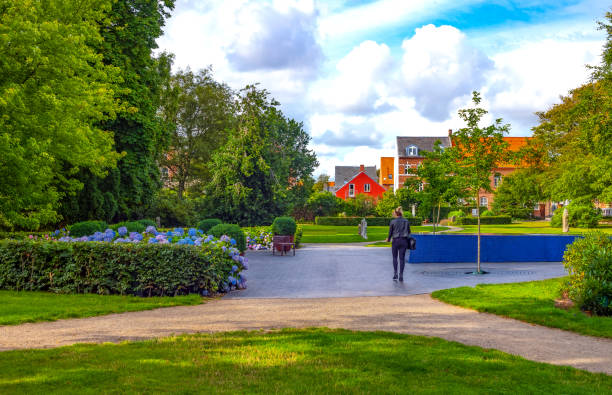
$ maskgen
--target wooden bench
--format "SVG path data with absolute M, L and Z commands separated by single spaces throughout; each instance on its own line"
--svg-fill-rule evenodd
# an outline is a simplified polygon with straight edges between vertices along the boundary
M 295 243 L 291 240 L 291 236 L 286 236 L 274 235 L 272 242 L 272 251 L 274 255 L 277 250 L 283 255 L 291 249 L 293 249 L 293 256 L 295 256 Z

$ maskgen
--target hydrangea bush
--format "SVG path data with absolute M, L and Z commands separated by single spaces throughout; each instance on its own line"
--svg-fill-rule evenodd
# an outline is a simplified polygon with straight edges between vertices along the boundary
M 273 236 L 270 227 L 264 226 L 259 227 L 253 227 L 244 229 L 246 235 L 247 241 L 247 248 L 250 250 L 268 250 L 272 248 L 272 242 Z
M 88 236 L 72 237 L 69 232 L 64 229 L 57 230 L 50 234 L 39 237 L 34 236 L 30 237 L 31 241 L 55 242 L 62 243 L 97 243 L 141 245 L 145 244 L 166 245 L 180 245 L 191 246 L 211 256 L 216 254 L 225 258 L 228 270 L 224 278 L 215 286 L 207 287 L 201 291 L 204 296 L 208 296 L 210 292 L 217 291 L 228 292 L 233 289 L 246 289 L 247 285 L 246 277 L 242 271 L 248 269 L 248 261 L 236 247 L 237 241 L 226 235 L 216 238 L 212 235 L 206 235 L 201 230 L 193 228 L 188 229 L 178 228 L 164 232 L 160 232 L 153 226 L 147 226 L 144 232 L 128 232 L 127 227 L 123 226 L 115 231 L 109 228 L 102 232 L 96 232 Z

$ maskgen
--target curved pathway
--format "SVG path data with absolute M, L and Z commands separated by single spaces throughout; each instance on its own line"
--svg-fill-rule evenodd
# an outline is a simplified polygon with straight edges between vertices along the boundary
M 559 365 L 567 365 L 591 371 L 612 374 L 612 340 L 584 336 L 565 331 L 547 328 L 444 304 L 426 295 L 413 296 L 303 299 L 244 299 L 222 298 L 202 305 L 165 308 L 149 311 L 118 314 L 90 318 L 0 327 L 0 350 L 55 347 L 86 342 L 96 343 L 146 339 L 184 333 L 242 330 L 269 330 L 286 327 L 304 328 L 309 327 L 325 327 L 372 331 L 377 330 L 438 337 L 470 345 L 496 349 L 532 360 Z

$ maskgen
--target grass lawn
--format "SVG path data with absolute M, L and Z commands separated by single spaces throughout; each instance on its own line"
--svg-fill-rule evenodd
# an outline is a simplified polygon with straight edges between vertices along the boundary
M 481 225 L 481 233 L 498 234 L 564 234 L 561 228 L 555 228 L 551 227 L 549 222 L 545 221 L 528 221 L 503 225 Z M 599 225 L 596 229 L 574 228 L 570 228 L 569 234 L 576 235 L 581 234 L 595 230 L 600 230 L 607 233 L 612 234 L 612 225 Z M 460 231 L 448 232 L 449 233 L 453 233 L 468 234 L 477 233 L 477 225 L 456 225 L 464 229 Z
M 12 291 L 0 291 L 0 325 L 14 325 L 28 322 L 51 321 L 59 319 L 87 317 L 132 311 L 148 310 L 163 307 L 182 305 L 194 305 L 202 303 L 202 298 L 196 294 L 173 297 L 157 297 L 145 298 L 130 296 L 86 294 L 57 294 L 44 292 Z
M 323 329 L 297 330 L 290 329 L 270 333 L 256 332 L 237 332 L 189 335 L 139 342 L 97 345 L 79 345 L 47 350 L 10 351 L 0 353 L 0 393 L 166 393 L 315 393 L 564 393 L 568 394 L 605 393 L 612 387 L 612 376 L 534 362 L 494 350 L 488 350 L 437 339 L 382 332 L 357 332 Z
M 359 235 L 357 226 L 335 226 L 313 225 L 304 224 L 300 225 L 303 229 L 302 243 L 345 243 L 371 241 L 385 240 L 388 234 L 389 226 L 368 226 L 368 240 L 365 240 Z M 411 226 L 411 230 L 415 233 L 422 232 L 431 232 L 432 226 Z M 441 231 L 449 228 L 439 227 Z
M 470 308 L 483 312 L 491 313 L 545 326 L 563 329 L 587 335 L 612 338 L 612 317 L 589 317 L 577 308 L 568 311 L 554 307 L 554 299 L 559 298 L 559 289 L 565 278 L 540 281 L 506 284 L 482 284 L 475 287 L 462 287 L 437 291 L 432 294 L 433 297 L 447 303 Z

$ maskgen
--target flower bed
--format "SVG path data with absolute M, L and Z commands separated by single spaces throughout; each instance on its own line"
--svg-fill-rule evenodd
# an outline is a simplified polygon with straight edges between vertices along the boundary
M 268 250 L 272 248 L 272 233 L 270 227 L 264 226 L 259 227 L 253 227 L 244 229 L 247 239 L 247 248 L 250 250 Z
M 168 232 L 159 232 L 151 225 L 143 233 L 129 232 L 122 226 L 116 232 L 111 229 L 76 238 L 61 230 L 40 238 L 22 241 L 8 240 L 0 241 L 0 288 L 15 290 L 44 290 L 58 292 L 120 294 L 132 294 L 146 296 L 185 294 L 197 292 L 206 296 L 213 292 L 246 288 L 246 277 L 241 271 L 248 269 L 248 261 L 235 246 L 237 242 L 225 235 L 217 239 L 193 228 L 186 231 L 180 227 Z

